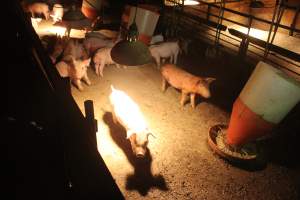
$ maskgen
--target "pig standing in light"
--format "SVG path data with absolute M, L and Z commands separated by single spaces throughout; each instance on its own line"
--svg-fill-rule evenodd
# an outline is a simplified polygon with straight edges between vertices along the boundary
M 175 88 L 180 89 L 182 93 L 180 102 L 182 106 L 183 106 L 186 100 L 187 95 L 190 94 L 190 101 L 193 109 L 194 107 L 195 109 L 195 100 L 196 94 L 197 94 L 205 98 L 210 98 L 211 95 L 209 87 L 211 82 L 217 79 L 209 77 L 206 77 L 206 78 L 193 75 L 181 69 L 175 65 L 171 64 L 165 64 L 161 67 L 162 81 L 162 91 L 165 91 L 168 83 Z
M 136 157 L 141 158 L 145 157 L 147 151 L 148 137 L 151 133 L 150 132 L 142 114 L 138 106 L 125 92 L 118 90 L 111 86 L 112 91 L 109 97 L 110 102 L 112 106 L 113 119 L 114 123 L 118 122 L 125 128 L 127 133 L 127 137 L 130 141 L 133 153 Z

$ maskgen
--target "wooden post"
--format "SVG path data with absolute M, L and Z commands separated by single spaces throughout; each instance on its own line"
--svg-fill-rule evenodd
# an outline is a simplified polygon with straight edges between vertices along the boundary
M 89 126 L 90 128 L 91 126 L 92 141 L 95 141 L 96 148 L 97 146 L 97 140 L 96 133 L 98 130 L 97 124 L 97 120 L 94 118 L 94 114 L 93 101 L 91 100 L 87 100 L 84 102 L 85 112 L 85 117 L 87 122 Z

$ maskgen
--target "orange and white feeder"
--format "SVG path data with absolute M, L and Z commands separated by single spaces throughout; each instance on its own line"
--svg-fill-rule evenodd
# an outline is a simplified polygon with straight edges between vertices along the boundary
M 158 12 L 155 12 L 149 9 L 138 7 L 136 11 L 136 7 L 132 7 L 131 5 L 127 26 L 127 29 L 129 29 L 129 27 L 133 22 L 135 15 L 135 11 L 136 13 L 136 17 L 135 21 L 137 25 L 139 33 L 138 41 L 139 40 L 143 42 L 147 45 L 149 45 L 154 32 L 160 15 Z M 125 18 L 127 21 L 126 17 Z
M 81 10 L 84 15 L 91 20 L 95 20 L 98 16 L 101 9 L 102 4 L 102 0 L 83 0 L 82 3 L 82 5 Z
M 286 74 L 282 71 L 268 64 L 261 61 L 257 65 L 255 69 L 238 97 L 234 103 L 226 138 L 226 144 L 233 146 L 241 146 L 247 143 L 268 135 L 276 125 L 280 123 L 282 120 L 289 112 L 300 100 L 300 83 Z

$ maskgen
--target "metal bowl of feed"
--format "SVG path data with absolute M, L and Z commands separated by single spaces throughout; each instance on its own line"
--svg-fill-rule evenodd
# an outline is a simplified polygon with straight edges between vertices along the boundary
M 258 155 L 257 148 L 255 143 L 250 143 L 246 144 L 241 147 L 237 148 L 234 148 L 230 146 L 226 143 L 226 135 L 228 126 L 223 124 L 218 124 L 216 125 L 211 127 L 208 134 L 208 143 L 212 150 L 218 155 L 222 158 L 223 158 L 229 161 L 242 163 L 240 162 L 249 162 L 254 161 L 256 160 Z

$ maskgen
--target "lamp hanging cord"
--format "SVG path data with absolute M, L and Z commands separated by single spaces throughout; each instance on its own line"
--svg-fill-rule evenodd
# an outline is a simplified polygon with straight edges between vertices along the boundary
M 274 40 L 276 34 L 282 17 L 285 9 L 285 5 L 283 1 L 281 0 L 277 0 L 276 3 L 276 5 L 274 9 L 274 13 L 273 15 L 271 24 L 267 40 L 265 50 L 264 56 L 264 60 L 266 60 L 267 57 L 270 49 L 270 44 L 272 44 Z M 275 26 L 273 35 L 272 34 L 272 38 L 271 39 L 271 35 L 273 31 L 273 25 L 274 27 Z M 275 19 L 276 17 L 276 20 L 275 25 L 274 24 Z
M 220 38 L 221 31 L 220 27 L 222 24 L 224 13 L 225 4 L 224 0 L 221 0 L 220 5 L 220 9 L 217 23 L 216 32 L 215 46 L 218 48 L 218 46 Z

